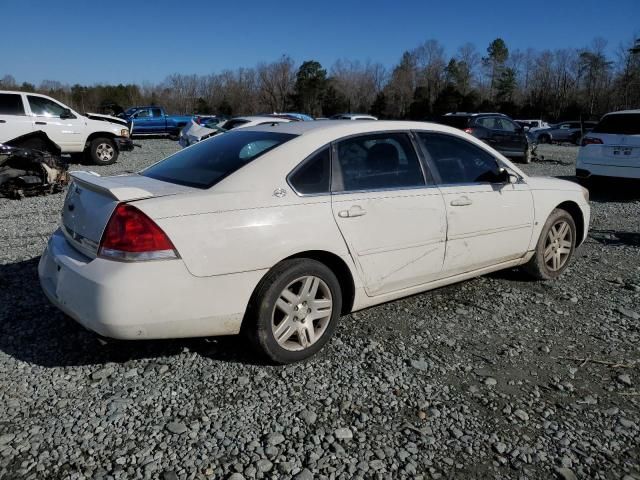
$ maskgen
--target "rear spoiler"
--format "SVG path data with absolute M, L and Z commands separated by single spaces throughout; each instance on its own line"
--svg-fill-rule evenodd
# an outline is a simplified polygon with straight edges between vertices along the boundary
M 118 201 L 131 201 L 154 197 L 153 193 L 139 186 L 127 185 L 128 182 L 122 180 L 126 178 L 130 178 L 130 176 L 123 176 L 103 177 L 94 172 L 80 171 L 71 171 L 70 175 L 75 183 L 84 188 L 109 196 Z M 137 178 L 144 179 L 145 177 L 136 176 Z

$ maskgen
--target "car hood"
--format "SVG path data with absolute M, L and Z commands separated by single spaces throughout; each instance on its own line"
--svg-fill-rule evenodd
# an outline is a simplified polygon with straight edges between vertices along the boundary
M 86 117 L 93 120 L 104 121 L 111 123 L 113 123 L 124 126 L 127 126 L 127 121 L 121 118 L 116 117 L 112 116 L 88 112 L 89 113 L 84 113 Z

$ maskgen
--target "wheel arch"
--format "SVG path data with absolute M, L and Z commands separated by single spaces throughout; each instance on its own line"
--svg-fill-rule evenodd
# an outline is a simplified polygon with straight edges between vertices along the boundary
M 582 243 L 584 239 L 585 229 L 585 225 L 584 216 L 582 211 L 577 203 L 573 201 L 565 201 L 556 206 L 555 209 L 561 209 L 566 211 L 570 214 L 573 219 L 576 226 L 577 234 L 576 248 Z
M 322 250 L 309 250 L 294 254 L 282 260 L 282 261 L 299 258 L 306 258 L 315 260 L 327 266 L 336 276 L 341 287 L 342 295 L 342 314 L 346 314 L 350 313 L 354 303 L 355 297 L 355 284 L 353 274 L 350 268 L 347 264 L 344 259 L 334 253 Z
M 113 132 L 102 131 L 100 132 L 93 132 L 86 138 L 84 150 L 86 150 L 89 148 L 92 141 L 97 138 L 106 138 L 114 140 L 116 136 Z M 118 150 L 117 142 L 114 141 L 115 148 Z

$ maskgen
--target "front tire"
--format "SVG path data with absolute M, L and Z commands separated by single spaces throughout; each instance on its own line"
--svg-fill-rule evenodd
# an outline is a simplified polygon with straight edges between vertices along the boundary
M 306 359 L 316 354 L 328 341 L 336 330 L 342 306 L 342 295 L 339 282 L 335 275 L 326 265 L 311 259 L 293 259 L 284 261 L 274 267 L 259 284 L 250 301 L 243 327 L 252 342 L 270 361 L 280 364 L 292 363 Z
M 555 209 L 550 215 L 543 228 L 536 246 L 535 253 L 529 262 L 524 266 L 524 270 L 533 277 L 539 280 L 551 280 L 559 277 L 567 268 L 575 250 L 576 240 L 576 227 L 573 217 L 563 209 Z
M 114 141 L 108 138 L 97 138 L 91 141 L 89 149 L 89 153 L 92 163 L 99 165 L 109 165 L 115 163 L 117 160 L 119 152 Z

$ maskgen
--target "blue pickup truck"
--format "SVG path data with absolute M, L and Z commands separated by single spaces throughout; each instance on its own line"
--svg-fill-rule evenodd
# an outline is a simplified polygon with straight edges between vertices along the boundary
M 130 126 L 130 131 L 132 136 L 154 135 L 167 135 L 173 138 L 178 138 L 180 131 L 191 120 L 193 116 L 167 115 L 162 107 L 154 106 L 136 106 L 128 109 L 119 115 L 119 117 L 125 119 Z

